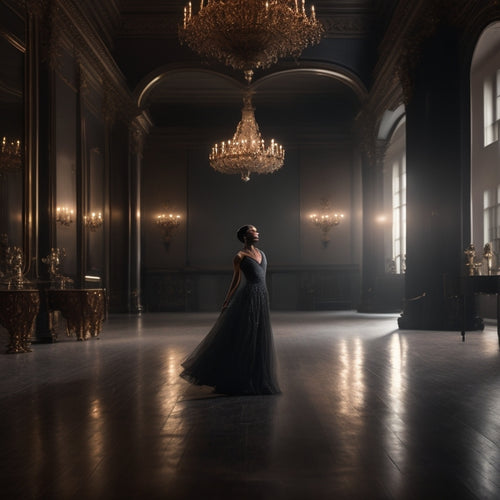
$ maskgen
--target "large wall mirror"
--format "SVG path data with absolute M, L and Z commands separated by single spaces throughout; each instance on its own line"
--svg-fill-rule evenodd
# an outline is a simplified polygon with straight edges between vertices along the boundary
M 23 248 L 25 209 L 24 197 L 25 189 L 25 101 L 24 96 L 26 40 L 25 31 L 25 21 L 22 12 L 16 11 L 15 7 L 8 2 L 0 2 L 0 161 L 0 234 L 2 238 L 2 243 Z

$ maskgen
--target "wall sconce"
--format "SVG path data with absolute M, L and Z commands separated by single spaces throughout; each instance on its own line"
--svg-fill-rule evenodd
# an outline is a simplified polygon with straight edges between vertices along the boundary
M 321 231 L 322 234 L 321 241 L 324 248 L 328 246 L 330 240 L 328 234 L 333 227 L 338 226 L 344 217 L 344 214 L 339 212 L 331 212 L 328 201 L 326 200 L 322 200 L 320 213 L 314 213 L 309 215 L 309 219 L 312 224 Z
M 73 218 L 74 212 L 72 209 L 68 209 L 67 207 L 57 207 L 56 210 L 56 222 L 64 226 L 68 227 L 73 222 Z
M 4 136 L 1 141 L 0 146 L 0 172 L 2 171 L 6 172 L 20 170 L 22 166 L 22 160 L 21 141 L 18 139 L 9 139 Z
M 102 214 L 100 213 L 101 212 L 97 213 L 94 212 L 87 216 L 84 216 L 84 223 L 86 227 L 90 229 L 90 231 L 95 232 L 98 228 L 102 226 L 103 222 Z
M 159 215 L 155 218 L 155 223 L 162 229 L 163 235 L 163 241 L 166 249 L 168 249 L 175 233 L 180 225 L 181 221 L 181 216 L 178 214 L 171 214 L 173 213 L 165 214 L 164 213 Z

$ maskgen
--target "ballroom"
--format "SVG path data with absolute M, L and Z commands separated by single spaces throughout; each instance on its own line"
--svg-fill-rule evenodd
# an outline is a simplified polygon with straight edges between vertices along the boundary
M 500 0 L 0 0 L 0 473 L 3 499 L 327 500 L 499 499 L 500 487 Z M 235 233 L 244 225 L 256 226 L 267 264 L 265 276 L 280 394 L 230 395 L 180 378 L 184 360 L 220 319 L 233 274 L 233 258 L 243 248 Z

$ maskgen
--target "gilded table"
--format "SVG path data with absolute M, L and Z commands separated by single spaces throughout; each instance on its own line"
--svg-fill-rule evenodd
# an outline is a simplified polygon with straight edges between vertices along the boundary
M 55 311 L 60 311 L 66 322 L 68 335 L 76 335 L 77 340 L 86 340 L 92 337 L 99 337 L 106 314 L 106 295 L 104 289 L 64 289 L 62 290 L 47 290 L 47 298 L 49 313 Z
M 30 289 L 22 289 L 20 290 L 0 290 L 0 324 L 6 328 L 10 337 L 10 341 L 7 347 L 7 353 L 22 353 L 31 352 L 31 336 L 33 332 L 35 322 L 40 306 L 40 296 L 38 290 Z

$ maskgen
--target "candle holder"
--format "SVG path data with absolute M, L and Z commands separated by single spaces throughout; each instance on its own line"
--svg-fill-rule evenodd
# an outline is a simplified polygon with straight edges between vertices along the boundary
M 474 244 L 471 243 L 464 252 L 466 259 L 465 265 L 467 269 L 469 276 L 479 275 L 479 269 L 482 265 L 482 263 L 475 260 L 476 254 L 476 250 Z
M 331 211 L 328 200 L 324 199 L 321 202 L 321 207 L 319 212 L 310 214 L 309 219 L 313 226 L 317 228 L 321 231 L 321 243 L 325 249 L 328 245 L 330 240 L 329 233 L 333 227 L 338 226 L 344 218 L 344 213 Z
M 161 228 L 163 237 L 163 243 L 167 251 L 169 249 L 171 242 L 181 223 L 181 216 L 178 214 L 169 213 L 169 214 L 162 213 L 155 218 L 155 222 L 157 226 Z
M 84 223 L 87 228 L 89 228 L 90 231 L 94 232 L 103 225 L 103 220 L 101 212 L 97 213 L 93 212 L 89 215 L 84 216 Z
M 66 256 L 65 249 L 52 248 L 50 254 L 46 257 L 41 259 L 43 263 L 48 266 L 49 276 L 51 282 L 55 283 L 56 287 L 60 289 L 65 289 L 67 284 L 73 283 L 73 280 L 71 278 L 63 276 L 60 271 L 64 257 Z
M 56 210 L 56 222 L 63 226 L 68 227 L 73 223 L 74 210 L 73 212 L 73 210 L 66 207 L 57 207 Z

